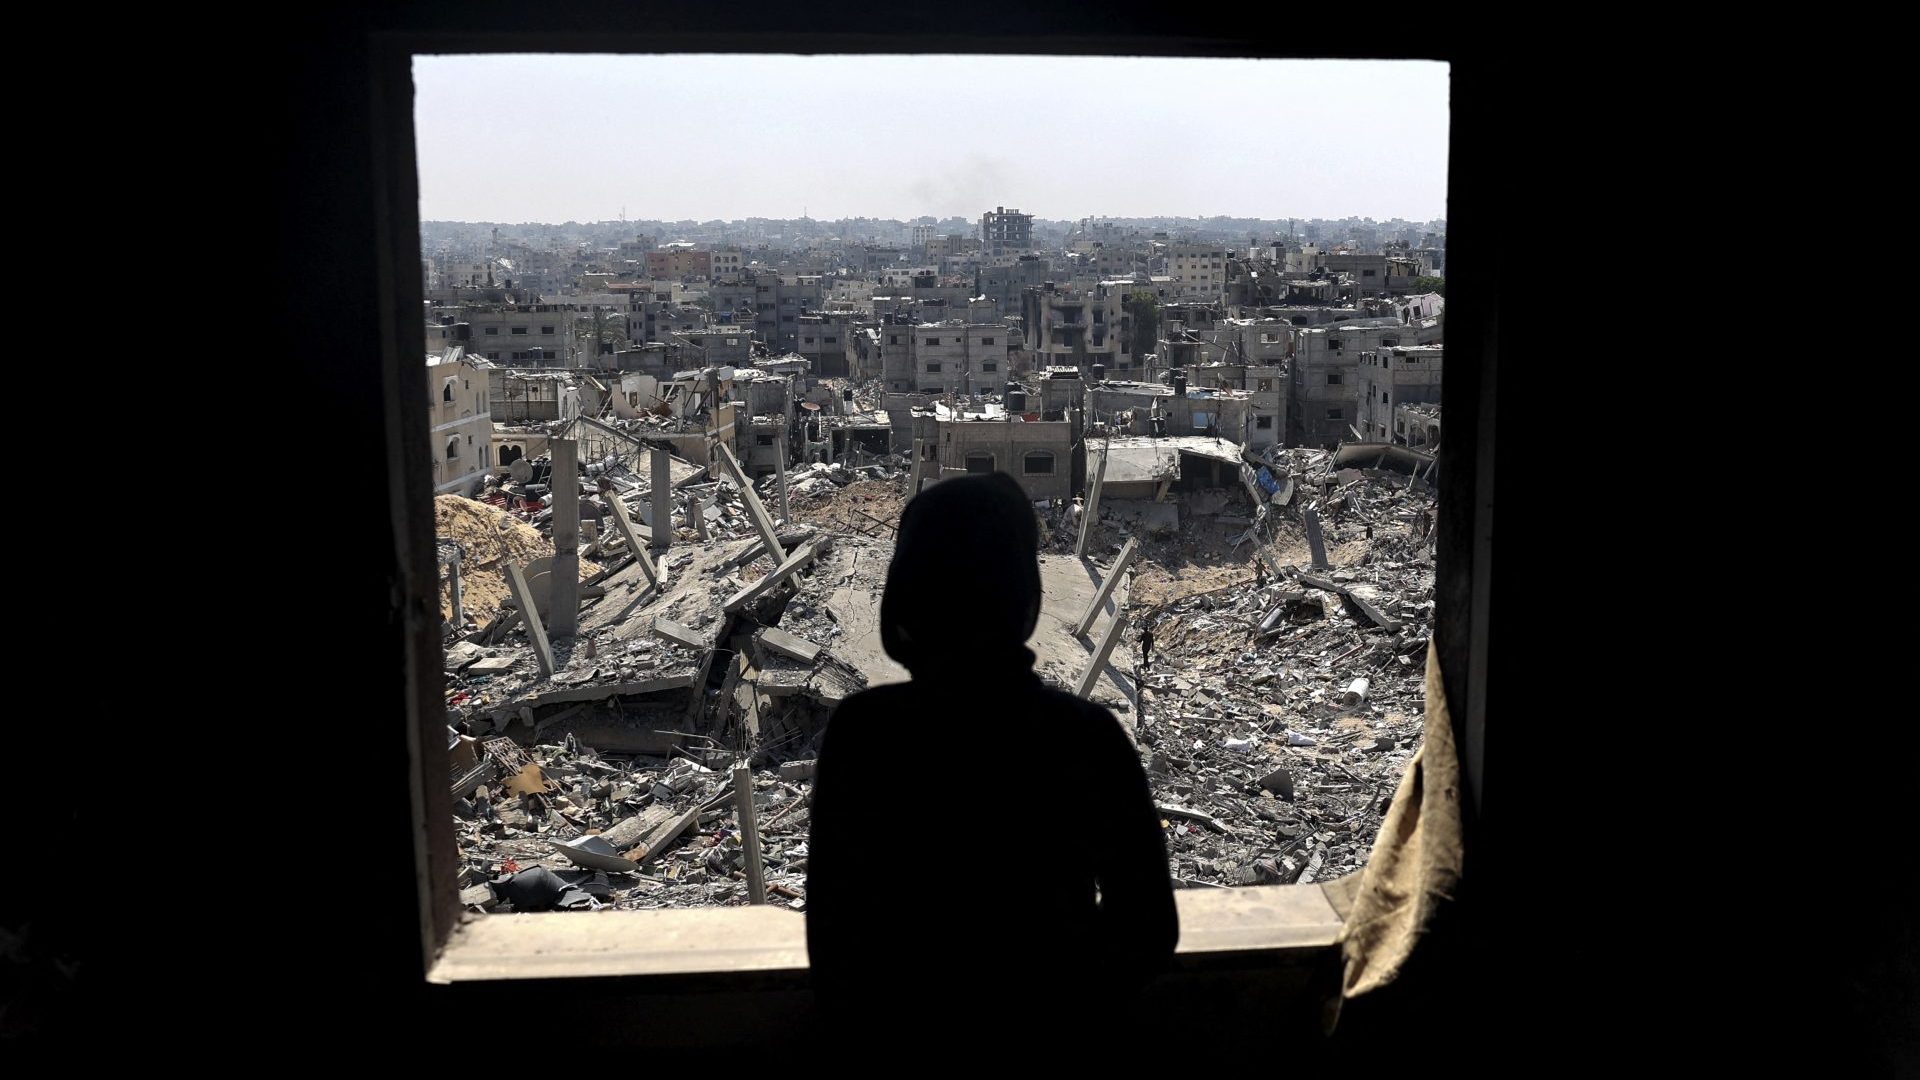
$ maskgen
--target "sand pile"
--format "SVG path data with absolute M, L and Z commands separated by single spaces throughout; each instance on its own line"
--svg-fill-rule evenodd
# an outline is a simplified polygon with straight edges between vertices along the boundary
M 510 593 L 504 571 L 508 561 L 523 566 L 537 558 L 553 555 L 553 546 L 537 529 L 494 506 L 451 494 L 435 497 L 435 536 L 459 542 L 463 548 L 463 604 L 468 618 L 483 626 L 498 614 L 503 599 Z M 451 589 L 443 582 L 440 599 L 443 618 L 451 618 Z M 580 564 L 580 575 L 583 580 L 600 571 L 600 565 L 583 559 Z

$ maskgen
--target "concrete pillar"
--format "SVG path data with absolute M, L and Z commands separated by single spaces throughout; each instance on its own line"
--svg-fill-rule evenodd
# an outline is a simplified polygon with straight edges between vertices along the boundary
M 710 539 L 704 512 L 704 499 L 697 495 L 689 493 L 688 498 L 688 515 L 698 540 L 704 542 Z
M 735 800 L 742 836 L 743 854 L 751 904 L 764 905 L 768 900 L 759 839 L 750 768 L 744 763 L 739 763 L 733 769 Z
M 642 544 L 632 524 L 623 501 L 616 492 L 609 492 L 609 503 L 610 515 L 616 528 L 653 588 L 658 589 L 661 584 L 658 570 L 651 558 L 647 545 Z
M 923 470 L 923 443 L 921 439 L 915 437 L 912 447 L 911 469 L 908 496 L 909 500 L 919 493 Z
M 452 618 L 452 624 L 455 634 L 459 633 L 465 624 L 463 601 L 460 553 L 456 550 L 449 566 Z
M 716 448 L 719 458 L 738 486 L 751 520 L 770 557 L 777 563 L 781 560 L 784 550 L 778 539 L 774 526 L 749 479 L 733 454 L 725 445 L 721 444 Z
M 1112 595 L 1119 581 L 1137 552 L 1137 537 L 1128 539 L 1119 556 L 1074 630 L 1075 636 L 1086 635 Z
M 651 471 L 653 520 L 651 543 L 656 552 L 664 552 L 670 548 L 673 533 L 672 518 L 673 495 L 671 479 L 670 454 L 665 448 L 655 447 L 652 451 L 652 466 Z
M 1098 513 L 1099 502 L 1104 475 L 1107 454 L 1104 449 L 1099 453 L 1099 459 L 1091 489 L 1082 517 L 1081 526 L 1075 552 L 1076 556 L 1084 556 L 1086 552 Z
M 1088 699 L 1106 665 L 1109 658 L 1120 639 L 1129 620 L 1127 613 L 1121 610 L 1109 625 L 1079 682 L 1075 692 L 1079 698 Z
M 545 632 L 540 622 L 533 595 L 519 566 L 508 561 L 506 566 L 509 588 L 519 608 L 542 673 L 550 677 L 555 670 L 551 648 Z
M 552 439 L 550 443 L 552 470 L 554 563 L 552 567 L 548 630 L 555 637 L 570 637 L 576 632 L 580 589 L 578 544 L 579 490 L 576 441 L 571 439 Z
M 776 432 L 776 457 L 778 492 L 779 499 L 778 508 L 782 524 L 792 526 L 790 510 L 787 468 L 787 432 L 782 429 Z
M 1302 511 L 1310 553 L 1312 567 L 1316 569 L 1328 569 L 1327 555 L 1320 521 L 1316 510 L 1309 506 Z

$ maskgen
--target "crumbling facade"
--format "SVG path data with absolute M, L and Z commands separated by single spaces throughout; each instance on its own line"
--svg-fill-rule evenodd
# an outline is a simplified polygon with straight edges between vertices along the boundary
M 1440 340 L 1440 325 L 1409 326 L 1390 319 L 1372 319 L 1322 328 L 1296 328 L 1290 370 L 1286 445 L 1332 448 L 1345 440 L 1358 439 L 1357 380 L 1363 353 L 1403 345 L 1428 344 Z
M 993 256 L 1024 253 L 1032 250 L 1033 215 L 999 206 L 993 211 L 983 214 L 980 224 L 980 236 L 983 254 Z
M 1035 369 L 1061 366 L 1076 367 L 1095 379 L 1139 377 L 1138 359 L 1130 350 L 1131 318 L 1122 306 L 1128 290 L 1101 282 L 1085 289 L 1051 283 L 1023 292 L 1022 327 L 1025 333 L 1027 351 Z
M 1357 404 L 1356 425 L 1365 439 L 1406 443 L 1405 433 L 1396 422 L 1396 407 L 1406 404 L 1434 404 L 1440 401 L 1444 346 L 1433 345 L 1395 347 L 1363 352 L 1356 374 Z

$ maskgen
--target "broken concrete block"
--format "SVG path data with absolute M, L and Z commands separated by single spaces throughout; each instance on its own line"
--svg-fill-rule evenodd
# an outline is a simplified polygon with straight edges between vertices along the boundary
M 801 780 L 813 778 L 815 770 L 815 759 L 807 759 L 783 763 L 779 768 L 779 777 L 784 780 Z
M 517 658 L 509 657 L 488 657 L 477 660 L 466 668 L 466 674 L 495 674 L 511 670 L 517 662 Z
M 445 671 L 456 671 L 467 665 L 484 658 L 484 651 L 480 646 L 468 641 L 461 641 L 445 649 L 443 665 Z
M 689 627 L 665 618 L 656 618 L 653 623 L 652 632 L 663 640 L 698 651 L 704 651 L 709 647 L 705 637 Z
M 1294 782 L 1290 772 L 1284 768 L 1277 768 L 1261 779 L 1258 785 L 1263 789 L 1272 793 L 1279 798 L 1291 801 L 1295 796 Z
M 768 649 L 778 654 L 805 664 L 814 664 L 820 652 L 820 647 L 808 641 L 774 627 L 766 627 L 756 633 L 755 638 Z

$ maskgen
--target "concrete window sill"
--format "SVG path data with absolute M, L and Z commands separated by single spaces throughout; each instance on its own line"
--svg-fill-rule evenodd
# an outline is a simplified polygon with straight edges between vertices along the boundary
M 554 978 L 625 978 L 654 976 L 801 975 L 807 966 L 803 915 L 771 906 L 590 913 L 576 912 L 472 917 L 457 927 L 428 974 L 428 982 L 443 985 Z M 1219 962 L 1327 963 L 1337 954 L 1341 920 L 1319 885 L 1283 885 L 1234 889 L 1191 889 L 1175 893 L 1182 928 L 1174 969 L 1199 972 Z

